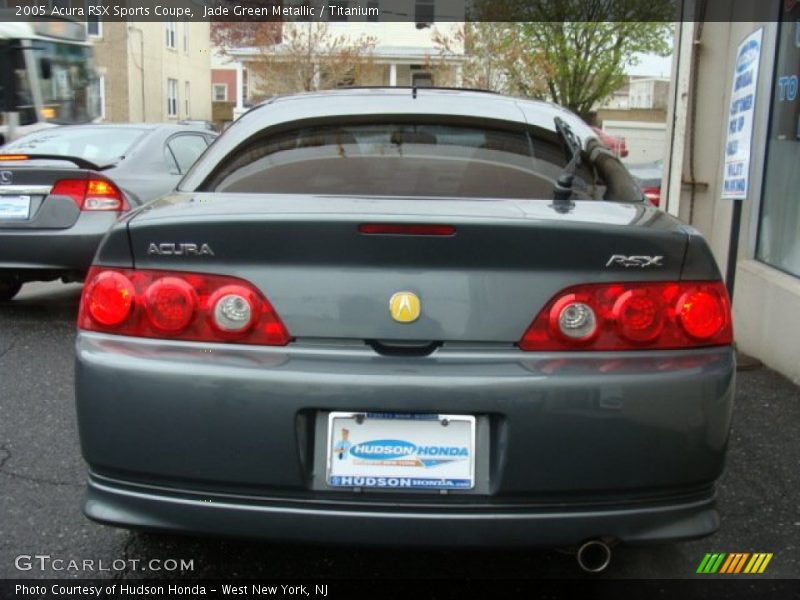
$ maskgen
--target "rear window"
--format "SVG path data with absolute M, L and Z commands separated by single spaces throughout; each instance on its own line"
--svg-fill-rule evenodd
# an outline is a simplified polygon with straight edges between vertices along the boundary
M 75 128 L 64 127 L 48 129 L 27 135 L 5 146 L 2 151 L 7 154 L 15 153 L 28 154 L 47 154 L 78 157 L 101 165 L 111 163 L 126 155 L 131 147 L 148 131 L 144 129 L 111 127 Z
M 554 184 L 567 162 L 564 149 L 554 132 L 544 132 L 539 136 L 523 131 L 429 124 L 388 123 L 311 127 L 276 133 L 251 142 L 223 161 L 201 190 L 231 193 L 282 193 L 291 194 L 500 198 L 552 198 Z M 596 184 L 593 173 L 588 169 L 579 170 L 574 186 L 575 198 L 601 198 L 605 189 Z

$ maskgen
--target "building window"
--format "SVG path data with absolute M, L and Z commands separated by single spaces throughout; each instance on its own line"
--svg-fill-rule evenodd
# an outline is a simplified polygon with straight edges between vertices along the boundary
M 213 101 L 218 102 L 226 102 L 228 99 L 228 88 L 227 84 L 213 84 L 212 88 L 213 96 Z
M 103 34 L 102 26 L 102 22 L 97 18 L 89 18 L 86 24 L 88 37 L 93 38 L 101 38 Z
M 88 37 L 93 38 L 101 38 L 103 34 L 102 22 L 99 15 L 87 14 L 86 29 Z M 97 10 L 96 7 L 102 6 L 102 0 L 90 0 L 87 4 L 87 11 Z
M 167 21 L 165 24 L 165 36 L 166 46 L 169 48 L 176 48 L 177 25 L 177 21 Z
M 800 4 L 793 4 L 788 11 L 789 3 L 782 3 L 781 22 L 779 26 L 778 46 L 770 118 L 770 130 L 768 136 L 756 258 L 776 268 L 800 277 L 800 171 L 797 167 L 800 163 L 800 98 L 797 81 L 797 67 L 800 62 Z
M 190 90 L 190 82 L 186 80 L 185 85 L 184 101 L 185 117 L 190 119 L 190 99 L 191 95 Z
M 190 24 L 188 21 L 184 23 L 183 32 L 183 51 L 188 53 L 189 49 L 189 30 Z
M 177 117 L 178 109 L 178 80 L 169 78 L 167 81 L 167 113 L 168 117 Z

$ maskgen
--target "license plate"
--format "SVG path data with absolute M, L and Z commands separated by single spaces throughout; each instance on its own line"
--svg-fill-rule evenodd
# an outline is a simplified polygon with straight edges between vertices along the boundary
M 30 196 L 25 195 L 19 196 L 8 196 L 0 195 L 0 219 L 28 219 L 30 208 Z
M 355 413 L 335 412 L 329 414 L 327 449 L 327 484 L 333 487 L 381 488 L 427 490 L 470 489 L 474 488 L 475 448 L 475 417 L 466 415 L 436 415 L 381 413 Z

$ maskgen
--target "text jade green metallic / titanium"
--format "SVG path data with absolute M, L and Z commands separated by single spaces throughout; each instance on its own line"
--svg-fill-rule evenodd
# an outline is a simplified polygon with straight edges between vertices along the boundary
M 625 170 L 577 117 L 557 106 L 477 92 L 398 88 L 317 93 L 274 99 L 243 116 L 209 148 L 173 193 L 134 212 L 112 228 L 100 248 L 84 289 L 77 342 L 77 407 L 82 448 L 90 473 L 85 512 L 93 520 L 125 527 L 298 541 L 463 546 L 556 546 L 676 540 L 708 535 L 718 528 L 714 483 L 722 472 L 731 415 L 735 370 L 729 302 L 709 248 L 698 232 L 646 203 Z

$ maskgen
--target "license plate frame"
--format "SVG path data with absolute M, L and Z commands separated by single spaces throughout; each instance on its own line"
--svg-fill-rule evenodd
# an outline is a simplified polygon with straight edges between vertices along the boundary
M 469 415 L 369 412 L 330 412 L 328 416 L 326 446 L 326 484 L 332 488 L 383 489 L 439 492 L 443 490 L 466 491 L 475 489 L 476 445 L 476 416 Z
M 4 195 L 0 194 L 0 220 L 27 220 L 30 218 L 31 196 L 27 195 Z

